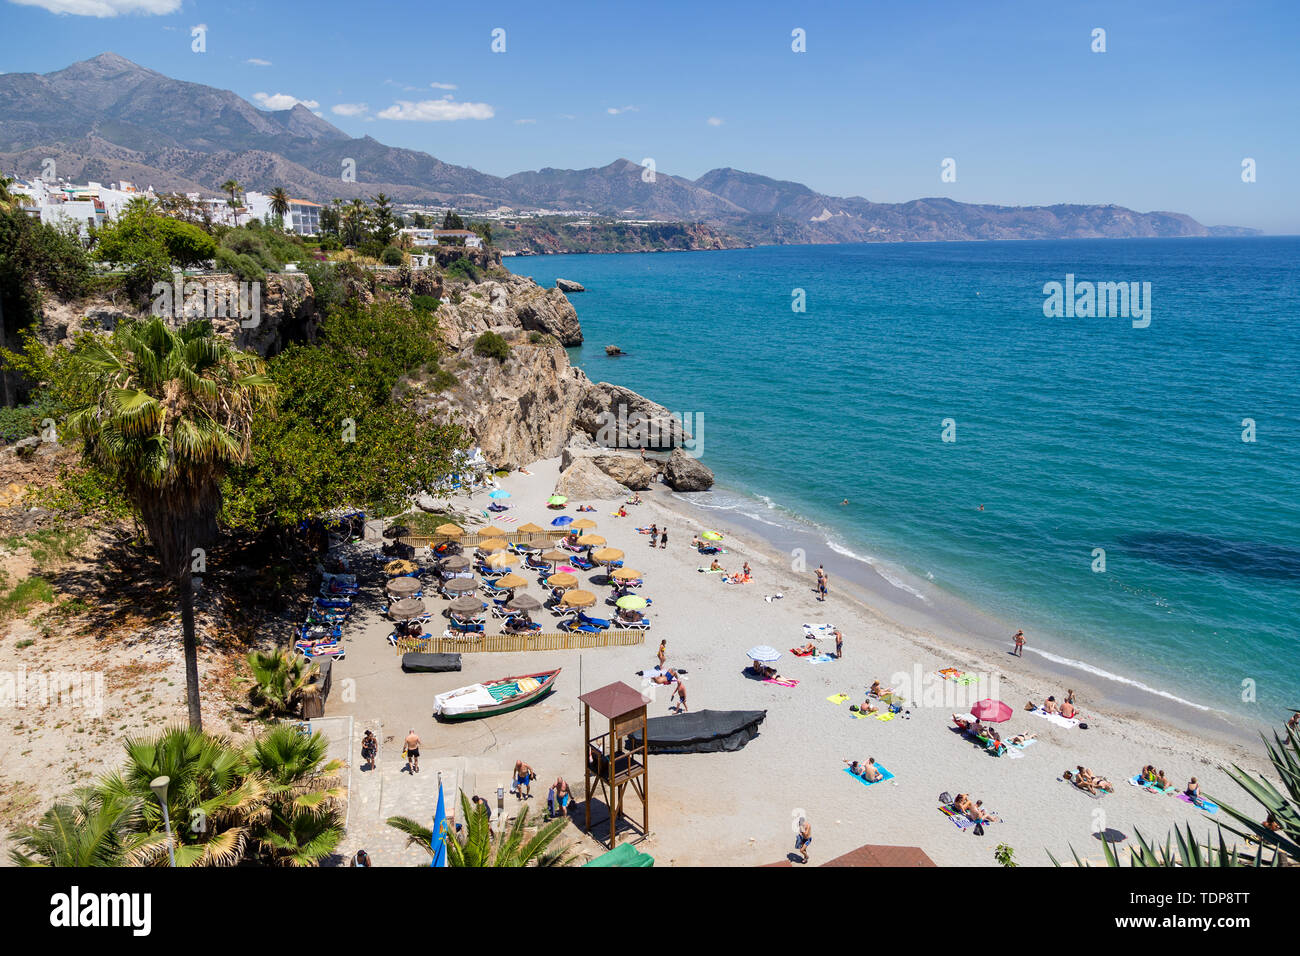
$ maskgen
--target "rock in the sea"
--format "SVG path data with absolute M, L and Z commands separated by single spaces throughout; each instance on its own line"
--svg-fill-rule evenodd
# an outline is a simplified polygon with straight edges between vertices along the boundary
M 592 459 L 598 468 L 622 485 L 632 490 L 644 490 L 649 488 L 658 472 L 654 464 L 642 459 L 637 455 L 596 455 Z
M 708 490 L 714 482 L 714 476 L 711 470 L 697 459 L 690 456 L 682 448 L 675 448 L 668 461 L 664 473 L 664 482 L 674 490 L 687 492 Z
M 585 292 L 585 287 L 576 281 L 561 278 L 557 278 L 555 284 L 557 289 L 566 293 Z
M 561 474 L 555 486 L 554 493 L 579 501 L 623 498 L 629 490 L 609 476 L 596 465 L 593 459 L 585 457 L 579 457 Z
M 484 331 L 516 329 L 553 336 L 563 347 L 580 345 L 584 339 L 576 311 L 558 289 L 544 289 L 523 276 L 508 276 L 461 288 L 459 302 L 445 305 L 439 310 L 439 325 L 450 346 L 464 349 Z
M 621 348 L 616 345 L 607 345 L 605 348 L 605 352 L 607 356 L 618 356 L 626 354 Z

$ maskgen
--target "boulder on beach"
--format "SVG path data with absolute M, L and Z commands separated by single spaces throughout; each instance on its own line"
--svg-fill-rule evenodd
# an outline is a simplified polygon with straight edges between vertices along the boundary
M 584 292 L 586 287 L 575 281 L 561 278 L 557 278 L 555 282 L 556 288 L 565 293 L 580 292 Z
M 638 455 L 596 455 L 592 459 L 598 468 L 616 481 L 632 490 L 645 490 L 650 487 L 658 471 L 657 467 L 652 463 L 643 459 Z
M 612 478 L 599 468 L 590 457 L 579 457 L 560 475 L 553 492 L 577 501 L 622 499 L 626 496 L 628 489 Z
M 674 490 L 690 492 L 708 490 L 714 482 L 714 476 L 711 470 L 697 459 L 686 453 L 681 447 L 673 449 L 664 471 L 664 483 Z

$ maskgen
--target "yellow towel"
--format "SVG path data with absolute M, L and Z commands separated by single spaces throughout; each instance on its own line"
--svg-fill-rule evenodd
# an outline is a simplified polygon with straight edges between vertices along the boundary
M 827 700 L 832 703 L 838 705 L 843 703 L 849 699 L 849 695 L 841 693 L 828 697 Z
M 527 693 L 536 690 L 540 685 L 536 679 L 529 677 L 518 681 L 519 693 Z
M 870 716 L 874 716 L 877 720 L 886 721 L 894 719 L 895 714 L 891 713 L 877 713 Z

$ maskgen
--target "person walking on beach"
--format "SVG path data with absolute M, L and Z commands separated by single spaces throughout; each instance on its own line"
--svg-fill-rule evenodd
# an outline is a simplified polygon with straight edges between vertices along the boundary
M 1018 630 L 1013 637 L 1014 645 L 1014 654 L 1019 657 L 1023 657 L 1023 648 L 1025 644 L 1025 639 L 1023 630 Z
M 812 841 L 812 829 L 811 824 L 806 818 L 801 816 L 798 821 L 795 850 L 802 854 L 802 862 L 806 864 L 809 860 L 808 848 Z
M 377 738 L 371 730 L 366 730 L 363 739 L 361 747 L 361 754 L 363 758 L 363 764 L 362 769 L 374 770 L 376 766 L 376 762 L 378 746 Z
M 404 741 L 407 760 L 405 769 L 412 774 L 419 771 L 419 748 L 422 742 L 415 730 L 411 728 Z
M 668 531 L 666 527 L 662 530 L 660 534 L 660 548 L 662 549 L 666 548 L 666 544 L 668 539 Z
M 676 710 L 679 714 L 687 711 L 686 694 L 684 683 L 679 676 L 670 695 L 670 706 L 674 697 L 678 699 L 679 703 Z
M 531 797 L 531 780 L 535 778 L 536 774 L 530 766 L 521 760 L 517 760 L 514 769 L 514 785 L 511 791 L 520 799 Z

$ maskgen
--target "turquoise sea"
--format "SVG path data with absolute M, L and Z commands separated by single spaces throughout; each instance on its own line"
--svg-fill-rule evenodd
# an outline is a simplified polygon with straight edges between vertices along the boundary
M 550 285 L 558 275 L 584 283 L 588 292 L 573 295 L 587 343 L 570 355 L 594 379 L 625 385 L 680 413 L 704 414 L 702 459 L 716 471 L 719 485 L 699 502 L 767 523 L 813 529 L 826 548 L 809 558 L 841 573 L 854 562 L 869 562 L 923 603 L 948 593 L 1029 634 L 1031 651 L 1256 723 L 1275 723 L 1300 696 L 1300 238 L 1008 242 L 769 247 L 724 252 L 507 258 L 509 269 Z M 1145 329 L 1122 317 L 1046 317 L 1044 284 L 1087 281 L 1150 283 L 1150 323 Z M 612 360 L 602 350 L 613 342 L 629 354 Z M 800 288 L 807 311 L 791 309 Z

